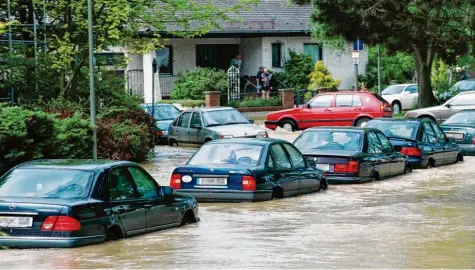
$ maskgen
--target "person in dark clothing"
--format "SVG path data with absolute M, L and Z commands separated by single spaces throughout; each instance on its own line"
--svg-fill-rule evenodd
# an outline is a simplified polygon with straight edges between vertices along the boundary
M 274 81 L 271 74 L 268 69 L 264 69 L 264 73 L 262 75 L 262 98 L 265 99 L 269 99 L 270 97 L 270 92 L 273 90 L 274 86 Z
M 257 90 L 257 92 L 260 92 L 262 88 L 263 83 L 262 79 L 262 75 L 264 72 L 265 67 L 264 66 L 260 66 L 256 76 Z

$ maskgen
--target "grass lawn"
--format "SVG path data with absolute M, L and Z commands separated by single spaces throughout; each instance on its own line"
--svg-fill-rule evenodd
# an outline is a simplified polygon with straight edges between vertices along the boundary
M 402 113 L 396 114 L 393 115 L 394 118 L 404 118 L 405 114 L 405 112 Z

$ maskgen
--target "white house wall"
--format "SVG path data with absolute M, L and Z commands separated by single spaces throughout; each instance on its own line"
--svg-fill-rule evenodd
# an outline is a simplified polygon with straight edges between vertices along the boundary
M 242 38 L 241 40 L 240 53 L 242 54 L 243 64 L 244 64 L 243 69 L 241 73 L 247 75 L 256 76 L 257 72 L 259 66 L 263 65 L 262 42 L 263 38 Z

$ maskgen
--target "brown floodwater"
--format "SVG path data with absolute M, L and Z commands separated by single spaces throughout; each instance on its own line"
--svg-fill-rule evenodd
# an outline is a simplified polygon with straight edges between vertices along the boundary
M 467 158 L 465 163 L 426 170 L 418 170 L 410 174 L 379 182 L 359 185 L 332 186 L 326 191 L 299 197 L 259 203 L 225 204 L 200 204 L 200 222 L 185 226 L 104 244 L 73 249 L 13 250 L 0 250 L 1 268 L 9 269 L 26 268 L 130 268 L 183 269 L 310 268 L 475 268 L 475 158 Z M 161 184 L 168 185 L 169 177 L 174 167 L 184 163 L 195 150 L 164 147 L 156 147 L 157 156 L 155 160 L 144 165 Z

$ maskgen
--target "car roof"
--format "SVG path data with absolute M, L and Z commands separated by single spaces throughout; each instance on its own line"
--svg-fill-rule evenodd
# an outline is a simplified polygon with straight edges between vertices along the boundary
M 365 91 L 358 91 L 344 90 L 338 91 L 323 91 L 318 94 L 373 94 L 373 92 Z
M 205 108 L 200 108 L 188 109 L 184 111 L 187 112 L 200 112 L 198 111 L 205 112 L 212 111 L 229 110 L 235 110 L 235 108 L 229 107 L 207 107 Z
M 135 163 L 126 161 L 100 160 L 92 160 L 70 159 L 46 159 L 42 160 L 35 160 L 21 164 L 16 168 L 25 168 L 30 169 L 34 168 L 49 169 L 66 169 L 87 170 L 92 171 L 110 168 L 111 167 L 125 165 L 136 165 Z
M 235 139 L 230 139 L 214 140 L 207 143 L 208 144 L 228 144 L 232 143 L 241 144 L 259 145 L 263 146 L 275 142 L 283 142 L 290 143 L 287 141 L 278 139 L 268 138 L 237 138 Z

